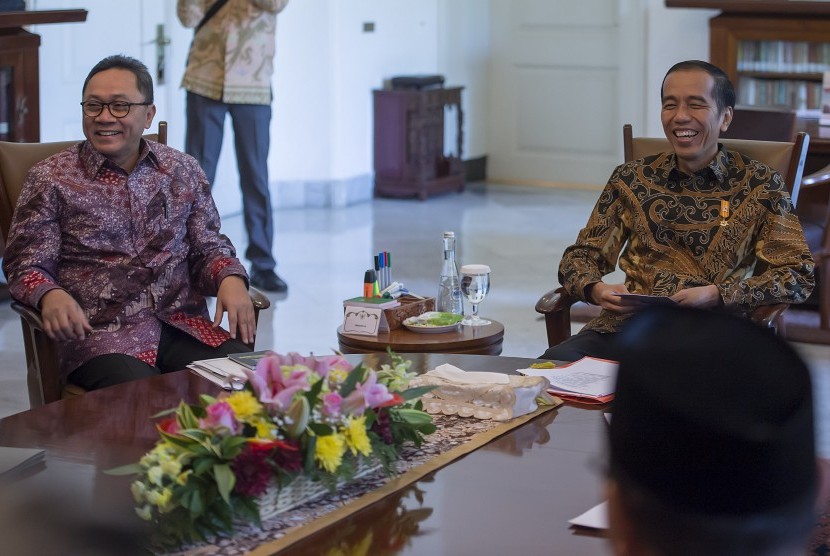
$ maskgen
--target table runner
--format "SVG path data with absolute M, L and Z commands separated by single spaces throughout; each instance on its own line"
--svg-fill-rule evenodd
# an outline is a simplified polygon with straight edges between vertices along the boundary
M 239 527 L 233 538 L 217 539 L 215 543 L 193 546 L 176 553 L 181 556 L 218 556 L 246 554 L 257 556 L 271 554 L 287 548 L 308 536 L 416 482 L 428 474 L 441 468 L 557 406 L 545 406 L 530 414 L 505 422 L 437 415 L 433 416 L 438 430 L 427 438 L 421 448 L 407 447 L 402 453 L 398 466 L 399 474 L 389 480 L 380 470 L 341 488 L 335 493 L 310 502 L 264 522 L 262 530 L 253 525 Z

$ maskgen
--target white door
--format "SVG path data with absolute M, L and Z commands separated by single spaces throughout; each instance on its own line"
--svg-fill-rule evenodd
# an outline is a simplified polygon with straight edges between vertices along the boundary
M 170 123 L 170 145 L 181 147 L 184 127 L 184 98 L 179 88 L 184 63 L 183 56 L 174 50 L 186 50 L 191 32 L 182 28 L 175 17 L 175 2 L 171 0 L 114 1 L 110 0 L 86 0 L 83 7 L 88 10 L 87 20 L 82 23 L 53 24 L 34 26 L 31 31 L 41 35 L 40 70 L 41 141 L 53 141 L 82 138 L 80 102 L 83 82 L 90 69 L 104 57 L 114 54 L 125 54 L 139 59 L 146 64 L 154 79 L 154 93 L 157 110 L 156 124 L 162 118 Z M 37 0 L 30 3 L 29 9 L 37 10 L 78 8 L 76 0 Z M 171 43 L 158 50 L 155 42 L 160 24 Z M 159 82 L 159 61 L 164 61 L 164 79 Z
M 592 184 L 604 184 L 616 164 L 622 162 L 622 124 L 633 123 L 636 129 L 643 129 L 645 57 L 644 39 L 645 15 L 641 0 L 516 0 L 491 0 L 493 56 L 488 158 L 488 178 L 499 181 Z

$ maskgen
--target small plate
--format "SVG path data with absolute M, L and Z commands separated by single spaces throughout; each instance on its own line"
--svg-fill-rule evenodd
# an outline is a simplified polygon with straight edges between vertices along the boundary
M 432 325 L 428 324 L 428 319 L 439 314 L 438 312 L 428 312 L 421 315 L 407 318 L 403 321 L 403 325 L 409 330 L 419 333 L 442 333 L 455 331 L 459 328 L 461 316 L 459 314 L 459 322 L 448 325 Z

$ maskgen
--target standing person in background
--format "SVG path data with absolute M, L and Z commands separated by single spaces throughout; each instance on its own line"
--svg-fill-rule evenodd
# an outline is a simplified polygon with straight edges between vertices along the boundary
M 287 292 L 288 286 L 275 272 L 276 263 L 272 251 L 274 228 L 270 198 L 267 160 L 269 148 L 272 92 L 271 88 L 277 15 L 287 4 L 289 0 L 177 0 L 177 15 L 183 26 L 195 28 L 182 85 L 187 92 L 186 110 L 187 120 L 185 151 L 199 161 L 212 186 L 223 139 L 225 115 L 230 114 L 234 132 L 235 150 L 242 194 L 244 220 L 249 242 L 245 255 L 251 263 L 250 285 L 272 292 Z

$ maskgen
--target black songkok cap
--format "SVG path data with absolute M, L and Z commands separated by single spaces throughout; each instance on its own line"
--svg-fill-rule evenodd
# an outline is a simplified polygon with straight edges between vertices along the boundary
M 774 509 L 807 497 L 817 484 L 811 383 L 808 368 L 785 341 L 745 319 L 703 310 L 660 307 L 633 316 L 619 336 L 620 364 L 610 429 L 610 474 L 625 477 L 672 507 L 696 513 L 741 515 Z

